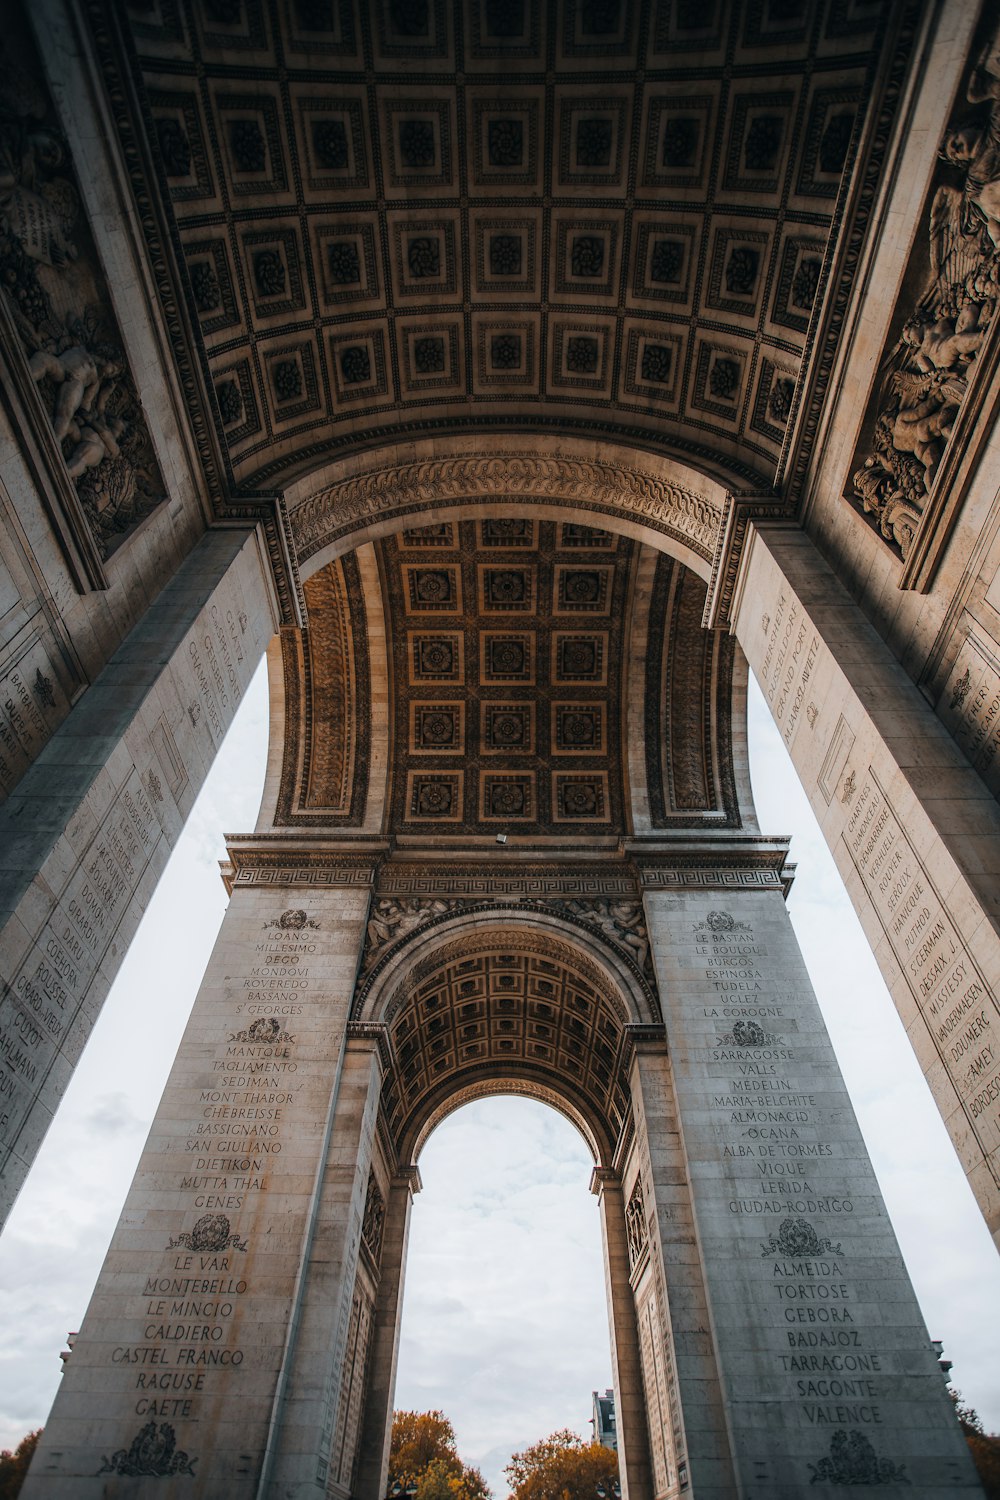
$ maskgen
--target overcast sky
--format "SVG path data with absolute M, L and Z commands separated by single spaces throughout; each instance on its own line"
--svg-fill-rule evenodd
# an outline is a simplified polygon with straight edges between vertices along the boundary
M 449 1117 L 430 1138 L 420 1162 L 425 1189 L 414 1203 L 396 1405 L 442 1408 L 454 1422 L 464 1457 L 481 1464 L 502 1497 L 499 1469 L 510 1451 L 565 1425 L 587 1433 L 592 1390 L 611 1383 L 598 1208 L 588 1190 L 591 1162 L 582 1140 L 564 1119 L 543 1106 L 514 1098 L 484 1100 Z M 66 1332 L 79 1326 L 226 905 L 216 861 L 225 855 L 221 832 L 253 828 L 263 780 L 267 705 L 263 668 L 256 677 L 119 975 L 36 1165 L 0 1240 L 0 1446 L 13 1446 L 29 1429 L 43 1424 L 57 1387 Z M 821 836 L 756 688 L 750 710 L 751 769 L 761 825 L 769 833 L 792 833 L 800 873 L 788 903 L 932 1337 L 944 1338 L 956 1383 L 992 1429 L 1000 1429 L 1000 1371 L 995 1337 L 1000 1311 L 1000 1264 Z

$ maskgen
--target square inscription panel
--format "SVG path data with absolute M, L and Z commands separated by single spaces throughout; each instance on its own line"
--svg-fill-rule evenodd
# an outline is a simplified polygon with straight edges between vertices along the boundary
M 501 772 L 481 771 L 480 776 L 480 818 L 486 822 L 533 821 L 537 815 L 537 802 L 535 788 L 535 776 L 533 772 Z
M 423 633 L 414 631 L 408 633 L 408 655 L 410 679 L 415 683 L 450 683 L 461 684 L 464 680 L 464 635 L 460 632 Z
M 484 684 L 505 683 L 530 685 L 535 683 L 535 632 L 500 632 L 484 631 L 480 638 L 480 677 Z
M 557 631 L 553 633 L 552 646 L 551 674 L 553 683 L 586 683 L 602 687 L 608 681 L 609 636 L 607 632 L 573 632 Z
M 453 701 L 438 702 L 415 701 L 410 704 L 410 748 L 413 753 L 450 754 L 462 754 L 465 750 L 465 706 L 463 702 Z
M 534 726 L 535 704 L 527 702 L 507 702 L 485 701 L 480 705 L 481 721 L 480 745 L 483 753 L 531 755 L 535 750 L 535 737 Z
M 603 703 L 556 700 L 551 705 L 551 754 L 560 756 L 605 755 L 607 750 L 605 709 Z

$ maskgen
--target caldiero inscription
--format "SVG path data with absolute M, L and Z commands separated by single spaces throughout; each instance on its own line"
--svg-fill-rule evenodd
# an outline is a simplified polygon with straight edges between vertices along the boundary
M 1000 1185 L 1000 1013 L 995 992 L 954 914 L 910 842 L 873 768 L 856 786 L 843 839 L 922 1019 L 929 1042 L 945 1069 L 995 1181 Z

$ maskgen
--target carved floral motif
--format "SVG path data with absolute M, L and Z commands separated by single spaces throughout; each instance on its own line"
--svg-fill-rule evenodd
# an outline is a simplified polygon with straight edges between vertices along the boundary
M 802 1217 L 788 1217 L 781 1222 L 777 1235 L 772 1234 L 767 1242 L 763 1244 L 762 1256 L 778 1255 L 790 1257 L 813 1257 L 828 1253 L 843 1254 L 842 1246 L 826 1237 L 820 1237 L 809 1220 Z
M 264 928 L 279 928 L 285 930 L 300 931 L 306 928 L 318 929 L 319 925 L 316 921 L 310 918 L 304 909 L 285 909 L 279 917 L 263 924 Z
M 810 1484 L 863 1485 L 910 1484 L 904 1466 L 879 1457 L 870 1441 L 857 1429 L 837 1430 L 831 1439 L 829 1456 L 824 1457 L 815 1465 L 809 1464 L 812 1473 Z
M 195 1252 L 218 1253 L 231 1248 L 243 1252 L 247 1251 L 248 1243 L 231 1230 L 230 1221 L 226 1215 L 219 1213 L 209 1213 L 202 1216 L 195 1224 L 190 1232 L 183 1232 L 169 1240 L 167 1249 L 184 1248 Z
M 174 1474 L 194 1475 L 194 1460 L 186 1452 L 176 1448 L 176 1435 L 173 1426 L 165 1422 L 158 1425 L 152 1420 L 141 1428 L 128 1449 L 120 1449 L 113 1453 L 110 1459 L 104 1456 L 98 1474 L 113 1473 L 130 1477 L 167 1477 Z
M 230 1034 L 228 1039 L 230 1043 L 264 1044 L 293 1043 L 295 1038 L 286 1031 L 276 1016 L 258 1017 L 249 1027 Z

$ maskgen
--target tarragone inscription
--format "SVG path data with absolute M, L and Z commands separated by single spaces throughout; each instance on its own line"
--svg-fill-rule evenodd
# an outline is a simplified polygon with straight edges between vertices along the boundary
M 741 1277 L 758 1288 L 752 1299 L 767 1324 L 774 1396 L 812 1428 L 874 1429 L 884 1424 L 893 1374 L 872 1336 L 873 1318 L 857 1282 L 845 1229 L 870 1210 L 867 1201 L 856 1202 L 855 1187 L 867 1198 L 867 1187 L 852 1175 L 854 1153 L 837 1121 L 837 1102 L 829 1096 L 828 1071 L 817 1065 L 815 1029 L 801 1030 L 801 1003 L 792 991 L 777 989 L 768 949 L 750 925 L 719 911 L 694 926 L 694 957 L 715 1000 L 702 1006 L 708 1111 L 724 1170 L 719 1208 L 743 1223 Z
M 945 1069 L 995 1181 L 1000 1184 L 1000 1020 L 996 992 L 976 958 L 968 938 L 915 851 L 872 767 L 856 789 L 842 837 L 924 1023 L 929 1041 Z

